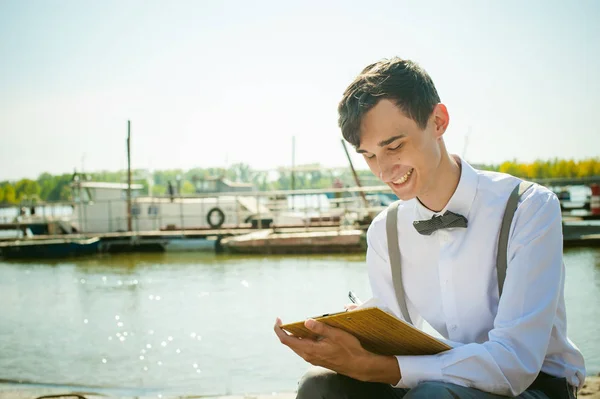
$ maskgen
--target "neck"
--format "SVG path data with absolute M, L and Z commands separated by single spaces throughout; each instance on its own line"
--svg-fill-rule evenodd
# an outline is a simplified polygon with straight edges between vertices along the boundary
M 440 212 L 447 204 L 456 190 L 460 179 L 461 171 L 461 166 L 460 161 L 456 159 L 444 151 L 441 159 L 434 173 L 434 177 L 427 191 L 417 198 L 425 207 L 435 212 Z

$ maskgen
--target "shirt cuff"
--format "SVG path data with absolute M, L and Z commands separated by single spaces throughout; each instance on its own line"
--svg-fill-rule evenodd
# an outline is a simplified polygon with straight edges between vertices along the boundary
M 442 362 L 441 358 L 435 355 L 424 355 L 420 356 L 396 356 L 401 374 L 401 380 L 393 387 L 398 388 L 415 388 L 420 382 L 427 381 L 438 381 L 442 380 Z

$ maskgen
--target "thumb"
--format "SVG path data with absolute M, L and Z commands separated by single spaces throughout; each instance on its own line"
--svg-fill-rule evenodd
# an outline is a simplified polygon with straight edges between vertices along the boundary
M 331 335 L 333 331 L 333 328 L 321 322 L 317 321 L 313 319 L 309 319 L 304 322 L 306 328 L 310 330 L 312 332 L 318 335 L 323 337 L 327 337 Z

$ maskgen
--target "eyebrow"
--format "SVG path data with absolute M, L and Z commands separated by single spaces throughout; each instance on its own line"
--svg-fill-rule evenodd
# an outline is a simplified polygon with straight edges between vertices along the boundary
M 393 136 L 385 140 L 379 142 L 378 145 L 379 147 L 383 147 L 390 144 L 395 141 L 402 138 L 406 137 L 406 135 L 404 134 L 398 134 L 400 135 Z M 364 153 L 368 152 L 357 147 L 356 152 L 359 153 Z

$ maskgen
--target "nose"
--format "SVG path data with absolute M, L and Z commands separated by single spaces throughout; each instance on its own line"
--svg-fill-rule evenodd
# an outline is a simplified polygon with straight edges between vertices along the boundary
M 397 178 L 397 173 L 398 165 L 394 165 L 394 163 L 382 161 L 378 160 L 379 173 L 379 177 L 382 182 L 387 183 L 393 181 L 393 179 Z

